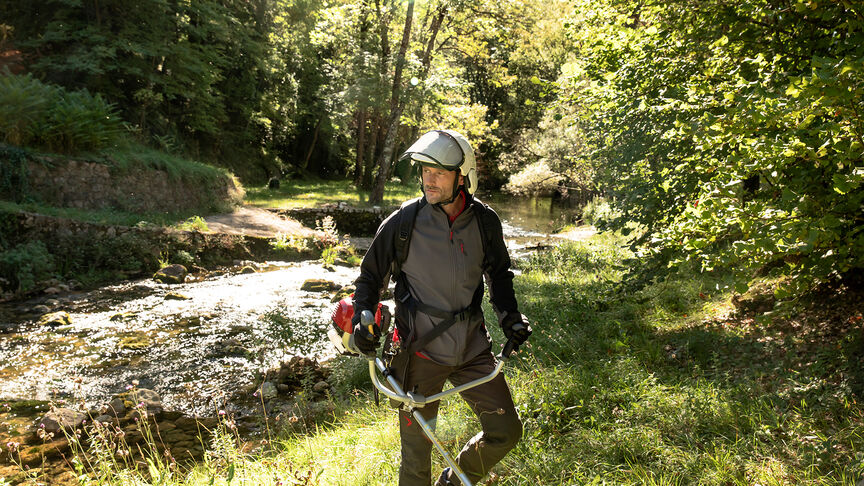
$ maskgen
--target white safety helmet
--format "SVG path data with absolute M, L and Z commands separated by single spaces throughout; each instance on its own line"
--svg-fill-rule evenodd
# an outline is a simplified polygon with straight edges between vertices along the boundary
M 434 130 L 424 134 L 403 153 L 400 159 L 410 158 L 414 163 L 440 168 L 453 171 L 458 170 L 464 178 L 464 185 L 467 192 L 473 196 L 477 188 L 478 181 L 476 160 L 473 149 L 467 139 L 458 132 L 451 130 Z

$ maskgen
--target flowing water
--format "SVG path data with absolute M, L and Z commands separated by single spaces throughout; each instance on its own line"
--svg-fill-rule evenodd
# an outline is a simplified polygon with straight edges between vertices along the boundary
M 299 290 L 305 279 L 325 279 L 339 286 L 349 285 L 357 275 L 357 269 L 337 266 L 328 270 L 319 262 L 283 263 L 270 261 L 258 273 L 213 273 L 199 281 L 170 286 L 147 279 L 105 287 L 97 290 L 12 303 L 0 304 L 0 400 L 76 400 L 91 405 L 103 404 L 137 379 L 139 386 L 159 391 L 166 408 L 209 415 L 218 407 L 240 395 L 247 396 L 265 371 L 296 355 L 324 358 L 334 353 L 326 338 L 333 292 L 310 292 Z M 512 200 L 494 205 L 503 218 L 510 251 L 518 255 L 527 250 L 553 245 L 558 240 L 548 232 L 567 221 L 567 209 L 555 208 L 548 201 Z M 38 324 L 39 310 L 33 308 L 44 304 L 70 314 L 69 325 L 53 326 Z M 170 299 L 171 292 L 185 295 L 185 300 Z

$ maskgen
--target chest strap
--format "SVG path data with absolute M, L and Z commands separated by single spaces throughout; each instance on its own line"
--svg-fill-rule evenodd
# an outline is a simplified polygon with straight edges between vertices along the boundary
M 466 320 L 477 315 L 481 312 L 481 306 L 477 303 L 473 303 L 467 307 L 459 311 L 453 312 L 445 311 L 421 302 L 413 297 L 407 290 L 404 295 L 399 300 L 403 305 L 407 305 L 412 312 L 420 312 L 443 320 L 433 327 L 434 328 L 414 341 L 409 344 L 407 350 L 409 354 L 413 354 L 421 350 L 432 341 L 440 336 L 456 323 Z

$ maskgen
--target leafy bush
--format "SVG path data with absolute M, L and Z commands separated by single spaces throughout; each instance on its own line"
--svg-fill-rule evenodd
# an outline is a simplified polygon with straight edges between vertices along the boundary
M 654 255 L 660 268 L 694 259 L 705 269 L 736 268 L 738 289 L 743 291 L 756 272 L 790 276 L 788 284 L 777 289 L 777 297 L 784 298 L 804 294 L 815 284 L 860 272 L 864 264 L 864 235 L 860 210 L 864 201 L 864 141 L 864 57 L 864 19 L 848 2 L 796 2 L 793 7 L 765 2 L 701 2 L 699 9 L 684 1 L 662 2 L 641 11 L 635 23 L 624 4 L 611 0 L 601 7 L 580 8 L 572 24 L 574 37 L 584 41 L 579 63 L 584 74 L 571 89 L 583 112 L 580 122 L 587 142 L 582 158 L 593 161 L 621 214 L 612 227 L 621 228 L 630 221 L 644 228 L 642 255 Z
M 609 201 L 601 197 L 595 197 L 584 206 L 582 210 L 582 220 L 587 224 L 598 226 L 606 222 L 613 220 L 621 215 L 614 210 Z
M 93 95 L 86 90 L 72 91 L 43 83 L 29 74 L 22 76 L 8 74 L 0 77 L 0 140 L 18 146 L 43 148 L 57 153 L 72 154 L 101 149 L 110 146 L 123 135 L 124 127 L 114 105 L 103 99 L 99 94 Z
M 518 195 L 545 196 L 554 194 L 558 187 L 559 182 L 563 179 L 562 176 L 552 171 L 545 162 L 541 161 L 530 164 L 515 174 L 511 176 L 509 182 L 503 187 L 503 191 Z
M 9 250 L 0 252 L 0 277 L 10 283 L 12 291 L 25 292 L 33 289 L 37 282 L 52 277 L 55 271 L 55 261 L 53 255 L 49 253 L 43 241 L 33 241 L 17 245 Z

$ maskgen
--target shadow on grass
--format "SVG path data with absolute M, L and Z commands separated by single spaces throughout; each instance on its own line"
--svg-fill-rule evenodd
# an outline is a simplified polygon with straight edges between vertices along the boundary
M 749 484 L 769 478 L 768 483 L 791 484 L 844 484 L 842 478 L 859 477 L 862 467 L 859 458 L 864 452 L 861 400 L 864 383 L 864 334 L 861 321 L 861 295 L 849 294 L 836 298 L 846 306 L 830 311 L 804 312 L 789 318 L 760 322 L 752 316 L 738 316 L 714 289 L 723 277 L 687 274 L 629 295 L 615 294 L 614 258 L 586 256 L 584 248 L 575 248 L 528 265 L 541 275 L 526 273 L 519 280 L 520 307 L 533 321 L 531 372 L 526 372 L 516 394 L 529 441 L 521 447 L 524 454 L 539 442 L 550 444 L 562 458 L 548 457 L 550 464 L 568 460 L 575 465 L 569 480 L 586 480 L 594 475 L 628 483 L 664 483 Z M 543 477 L 539 465 L 535 477 L 526 472 L 526 478 Z

